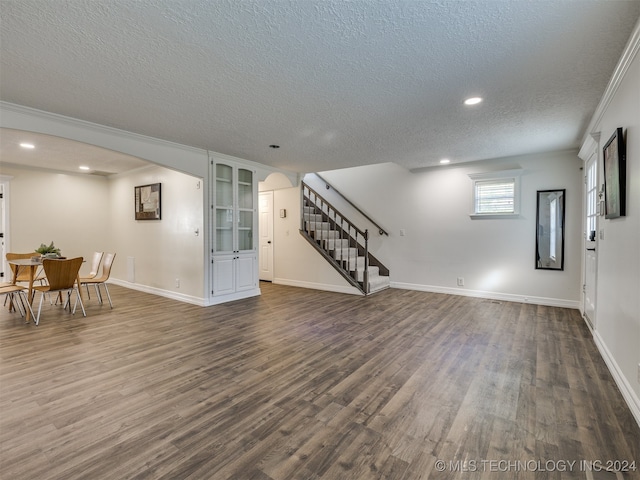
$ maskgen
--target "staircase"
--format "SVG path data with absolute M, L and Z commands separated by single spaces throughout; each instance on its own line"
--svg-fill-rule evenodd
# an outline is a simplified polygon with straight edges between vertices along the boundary
M 353 286 L 366 295 L 374 293 L 389 287 L 389 270 L 368 251 L 368 230 L 362 231 L 346 218 L 327 201 L 308 185 L 302 182 L 302 215 L 300 232 L 333 267 Z

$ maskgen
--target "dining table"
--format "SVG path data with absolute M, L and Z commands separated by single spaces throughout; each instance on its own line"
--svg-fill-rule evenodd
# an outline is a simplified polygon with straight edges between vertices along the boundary
M 28 288 L 28 293 L 27 300 L 31 306 L 34 295 L 34 287 L 33 289 L 34 279 L 37 278 L 36 272 L 43 266 L 42 262 L 43 258 L 38 256 L 24 259 L 15 259 L 6 261 L 10 264 L 16 267 L 13 277 L 12 283 L 15 284 L 21 270 L 27 268 L 29 273 Z M 80 281 L 80 274 L 79 272 L 76 280 L 79 294 L 82 301 L 83 299 Z M 25 313 L 25 322 L 29 323 L 31 315 L 31 311 L 28 307 Z M 66 257 L 58 257 L 53 259 L 63 259 Z

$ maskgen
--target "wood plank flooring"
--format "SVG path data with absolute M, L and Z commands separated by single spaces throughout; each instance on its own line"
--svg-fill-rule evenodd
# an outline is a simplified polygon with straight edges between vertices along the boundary
M 393 289 L 366 298 L 262 283 L 262 297 L 204 308 L 113 286 L 114 310 L 89 299 L 86 318 L 66 314 L 58 307 L 44 307 L 40 326 L 25 325 L 23 319 L 3 308 L 0 313 L 0 479 L 240 479 L 244 480 L 323 479 L 545 479 L 586 478 L 585 462 L 640 461 L 640 431 L 607 370 L 578 311 L 574 310 Z M 618 478 L 639 479 L 638 471 L 624 473 Z

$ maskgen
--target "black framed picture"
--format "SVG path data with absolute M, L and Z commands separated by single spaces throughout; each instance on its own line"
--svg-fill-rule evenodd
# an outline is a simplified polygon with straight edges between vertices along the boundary
M 135 220 L 161 220 L 161 183 L 155 183 L 153 184 L 138 186 L 134 187 L 135 207 Z
M 619 127 L 614 133 L 604 146 L 603 151 L 605 198 L 605 218 L 612 219 L 626 215 L 626 157 L 625 144 L 623 136 L 623 129 Z

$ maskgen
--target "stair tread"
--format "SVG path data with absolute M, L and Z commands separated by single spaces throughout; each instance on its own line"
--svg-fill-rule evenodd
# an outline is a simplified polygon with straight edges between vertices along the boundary
M 303 212 L 304 228 L 308 238 L 312 239 L 324 252 L 336 261 L 343 271 L 352 277 L 356 277 L 356 281 L 362 284 L 364 276 L 365 257 L 359 255 L 358 247 L 351 246 L 352 239 L 342 237 L 341 232 L 332 228 L 330 221 L 324 221 L 325 214 L 311 202 L 311 205 L 303 205 Z M 373 293 L 390 287 L 390 280 L 388 276 L 380 274 L 380 269 L 376 266 L 368 266 L 368 294 Z M 310 202 L 306 198 L 304 202 Z

